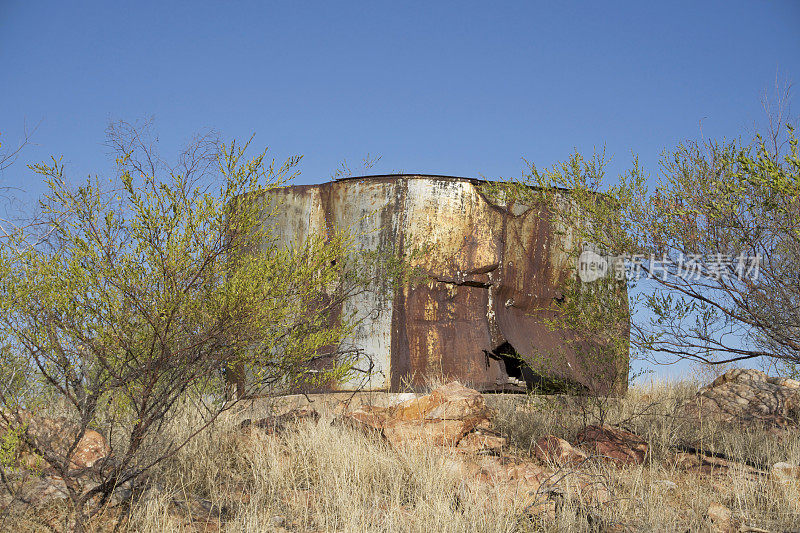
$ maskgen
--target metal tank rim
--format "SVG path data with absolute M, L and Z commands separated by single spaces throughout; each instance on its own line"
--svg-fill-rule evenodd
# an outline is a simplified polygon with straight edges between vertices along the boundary
M 462 176 L 431 174 L 417 173 L 396 173 L 392 174 L 380 174 L 342 177 L 316 183 L 292 185 L 288 184 L 284 187 L 301 187 L 322 185 L 328 183 L 365 180 L 386 181 L 394 179 L 424 179 L 448 181 L 459 181 L 477 184 L 502 183 L 506 180 L 500 179 L 487 179 Z M 552 189 L 564 192 L 572 192 L 569 188 L 556 186 L 550 188 Z M 532 189 L 543 189 L 543 188 L 531 185 L 527 185 Z M 602 195 L 606 193 L 598 193 Z

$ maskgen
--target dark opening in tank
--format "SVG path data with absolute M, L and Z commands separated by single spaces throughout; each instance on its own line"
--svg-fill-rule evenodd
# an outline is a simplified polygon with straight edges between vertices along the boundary
M 491 356 L 503 362 L 508 378 L 506 386 L 501 388 L 505 390 L 514 390 L 525 391 L 535 394 L 556 394 L 575 393 L 579 385 L 567 380 L 543 376 L 532 369 L 510 343 L 504 342 L 493 351 Z

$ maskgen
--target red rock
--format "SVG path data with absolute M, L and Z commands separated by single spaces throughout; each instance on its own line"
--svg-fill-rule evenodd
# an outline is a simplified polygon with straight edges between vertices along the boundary
M 425 415 L 436 407 L 441 403 L 441 399 L 430 394 L 404 401 L 396 406 L 390 408 L 391 416 L 396 419 L 405 420 L 419 420 L 425 418 Z
M 800 512 L 800 466 L 794 465 L 789 463 L 781 462 L 773 465 L 770 470 L 770 478 L 783 490 L 786 497 L 791 502 L 795 512 Z
M 64 417 L 54 418 L 33 415 L 26 411 L 19 412 L 19 418 L 25 425 L 28 435 L 36 441 L 39 448 L 48 452 L 60 460 L 67 459 L 66 455 L 73 443 L 78 431 L 78 426 Z M 89 468 L 93 466 L 100 460 L 110 455 L 111 449 L 105 437 L 95 430 L 87 428 L 70 456 L 70 468 Z M 19 465 L 25 468 L 35 470 L 48 470 L 48 464 L 41 458 L 36 455 L 24 445 L 19 449 Z M 0 426 L 0 433 L 6 430 L 7 425 L 3 422 Z
M 609 459 L 620 464 L 643 464 L 648 451 L 648 445 L 642 438 L 632 433 L 616 428 L 605 426 L 601 427 L 590 425 L 577 435 L 576 444 L 587 450 L 593 455 Z
M 488 414 L 483 396 L 478 391 L 465 387 L 460 383 L 456 381 L 437 388 L 428 395 L 406 401 L 390 409 L 392 418 L 406 420 L 417 420 L 423 418 L 427 420 L 462 420 L 475 417 L 486 418 Z
M 580 450 L 575 448 L 568 442 L 552 435 L 548 435 L 537 440 L 534 449 L 535 456 L 540 460 L 546 463 L 554 463 L 562 466 L 579 464 L 587 459 L 586 453 Z
M 497 452 L 506 446 L 506 439 L 500 436 L 476 431 L 473 431 L 464 436 L 457 445 L 458 449 L 470 453 Z
M 400 447 L 411 445 L 455 446 L 466 435 L 479 427 L 485 427 L 489 422 L 489 414 L 482 395 L 477 391 L 465 387 L 458 382 L 453 382 L 436 389 L 429 394 L 409 400 L 393 407 L 385 408 L 370 406 L 363 406 L 341 417 L 348 423 L 380 431 L 393 446 Z
M 74 453 L 71 463 L 75 468 L 89 468 L 93 466 L 100 460 L 108 456 L 111 452 L 110 447 L 104 437 L 96 431 L 88 429 L 79 442 Z
M 467 479 L 467 487 L 473 496 L 483 500 L 497 498 L 506 506 L 528 507 L 540 497 L 539 490 L 544 479 L 548 476 L 543 468 L 528 461 L 512 461 L 505 458 L 485 457 L 478 462 L 478 472 Z
M 709 528 L 712 533 L 733 533 L 739 530 L 739 523 L 735 519 L 732 511 L 725 506 L 718 503 L 712 503 L 709 507 L 706 513 L 709 524 Z
M 412 445 L 455 446 L 464 435 L 473 428 L 468 421 L 458 420 L 437 420 L 433 421 L 425 420 L 418 421 L 390 420 L 383 424 L 383 434 L 392 445 L 399 448 Z

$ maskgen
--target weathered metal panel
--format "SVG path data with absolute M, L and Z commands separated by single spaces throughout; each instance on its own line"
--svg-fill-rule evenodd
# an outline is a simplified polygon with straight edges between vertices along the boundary
M 563 349 L 563 356 L 542 368 L 540 354 L 558 353 L 567 332 L 554 332 L 543 324 L 543 309 L 562 296 L 560 290 L 572 267 L 557 239 L 573 239 L 567 227 L 555 232 L 545 212 L 536 207 L 490 202 L 481 192 L 480 181 L 461 178 L 404 175 L 353 178 L 317 185 L 288 187 L 275 192 L 282 207 L 271 219 L 282 238 L 288 243 L 310 234 L 323 234 L 337 227 L 350 227 L 359 237 L 359 246 L 366 250 L 388 249 L 400 255 L 415 247 L 429 246 L 430 252 L 413 260 L 427 275 L 426 282 L 397 288 L 379 287 L 345 304 L 343 317 L 352 311 L 369 313 L 369 319 L 362 322 L 350 342 L 372 361 L 375 371 L 365 388 L 397 391 L 424 386 L 432 379 L 457 378 L 481 389 L 503 389 L 509 386 L 508 368 L 495 351 L 507 342 L 529 361 L 534 370 L 557 373 L 584 384 L 597 369 L 587 369 L 576 354 Z M 345 390 L 363 386 L 362 380 L 336 385 Z
M 328 186 L 327 220 L 332 227 L 349 228 L 359 237 L 358 244 L 360 249 L 371 251 L 382 249 L 393 250 L 396 236 L 399 230 L 398 220 L 399 212 L 395 199 L 398 186 L 396 181 L 334 182 Z M 372 290 L 357 295 L 345 301 L 341 316 L 355 316 L 357 325 L 351 343 L 363 353 L 364 364 L 369 359 L 372 372 L 366 381 L 361 375 L 354 376 L 352 381 L 340 384 L 341 389 L 363 387 L 369 390 L 386 389 L 390 386 L 391 364 L 390 358 L 394 291 L 376 272 L 364 272 L 364 276 L 374 279 Z
M 406 315 L 406 322 L 397 326 L 405 331 L 408 342 L 410 365 L 404 378 L 411 386 L 420 387 L 432 378 L 443 376 L 458 376 L 461 380 L 479 388 L 492 388 L 505 381 L 505 372 L 499 360 L 486 356 L 496 345 L 489 322 L 491 273 L 497 269 L 502 252 L 501 216 L 482 198 L 473 180 L 432 179 L 407 179 L 407 193 L 404 208 L 407 222 L 404 228 L 405 239 L 413 244 L 430 246 L 431 252 L 421 257 L 415 266 L 421 266 L 428 275 L 429 283 L 407 288 L 400 296 Z

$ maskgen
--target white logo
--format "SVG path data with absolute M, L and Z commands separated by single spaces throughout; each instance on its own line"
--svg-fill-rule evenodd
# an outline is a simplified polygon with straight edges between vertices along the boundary
M 609 270 L 609 263 L 607 259 L 593 250 L 585 248 L 578 258 L 578 274 L 582 282 L 586 283 L 595 281 L 607 275 Z

